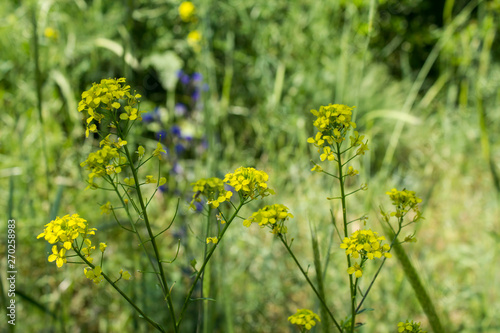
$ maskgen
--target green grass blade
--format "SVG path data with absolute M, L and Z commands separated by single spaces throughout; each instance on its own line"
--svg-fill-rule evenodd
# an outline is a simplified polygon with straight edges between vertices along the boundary
M 393 251 L 401 265 L 407 278 L 410 283 L 419 302 L 427 317 L 432 328 L 435 333 L 440 333 L 445 332 L 430 296 L 423 284 L 421 278 L 409 258 L 406 252 L 402 246 L 396 242 L 393 246 Z

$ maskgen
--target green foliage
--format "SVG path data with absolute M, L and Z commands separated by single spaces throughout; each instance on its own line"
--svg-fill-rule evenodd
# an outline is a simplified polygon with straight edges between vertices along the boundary
M 106 193 L 84 190 L 87 175 L 79 165 L 98 144 L 93 138 L 85 140 L 85 125 L 76 109 L 82 93 L 95 81 L 124 76 L 144 96 L 141 109 L 162 117 L 131 133 L 131 147 L 142 141 L 149 151 L 156 149 L 157 132 L 177 126 L 194 140 L 170 136 L 164 143 L 172 153 L 180 143 L 186 150 L 169 156 L 165 163 L 168 191 L 157 193 L 150 207 L 151 219 L 158 229 L 171 220 L 180 197 L 176 229 L 162 235 L 164 258 L 174 259 L 179 241 L 184 260 L 177 259 L 172 266 L 170 282 L 185 286 L 192 278 L 192 263 L 202 262 L 203 253 L 196 252 L 197 236 L 206 234 L 199 215 L 187 210 L 193 194 L 188 185 L 201 177 L 219 176 L 244 164 L 268 171 L 278 195 L 294 214 L 296 226 L 288 228 L 301 264 L 314 265 L 307 220 L 315 222 L 318 242 L 327 245 L 335 232 L 329 210 L 338 211 L 338 205 L 311 206 L 333 190 L 310 171 L 309 161 L 313 153 L 306 141 L 313 131 L 309 108 L 333 102 L 357 106 L 354 116 L 373 148 L 360 161 L 360 177 L 370 180 L 366 197 L 352 199 L 352 212 L 361 214 L 380 204 L 378 195 L 391 186 L 412 188 L 422 195 L 425 219 L 417 233 L 419 240 L 408 253 L 438 313 L 450 320 L 441 324 L 452 332 L 496 331 L 499 287 L 493 283 L 500 272 L 492 262 L 498 262 L 498 202 L 495 176 L 498 172 L 500 106 L 498 48 L 498 1 L 327 1 L 196 1 L 197 21 L 184 22 L 179 18 L 177 1 L 26 1 L 21 4 L 11 0 L 0 5 L 0 106 L 2 110 L 0 138 L 0 210 L 18 221 L 18 331 L 131 331 L 147 331 L 147 324 L 131 315 L 131 310 L 106 287 L 96 286 L 83 275 L 83 268 L 58 269 L 46 261 L 51 247 L 33 240 L 47 222 L 68 212 L 79 212 L 110 240 L 135 247 L 138 241 L 120 231 L 110 217 L 100 215 L 98 207 L 109 201 Z M 308 307 L 320 314 L 320 303 L 315 304 L 301 276 L 279 242 L 254 230 L 244 233 L 236 227 L 225 235 L 225 243 L 212 259 L 210 286 L 209 327 L 218 332 L 278 332 L 292 330 L 285 319 L 299 308 Z M 367 323 L 359 332 L 391 331 L 413 311 L 423 327 L 430 327 L 405 275 L 389 261 L 379 279 L 392 282 L 375 287 L 365 305 L 377 310 L 360 316 Z M 156 318 L 169 317 L 152 299 L 157 279 L 146 274 L 125 292 L 145 301 L 139 306 Z M 191 97 L 195 84 L 182 85 L 176 76 L 179 68 L 189 75 L 200 71 L 207 89 L 196 104 Z M 335 294 L 346 287 L 346 280 L 326 272 L 324 291 L 337 309 L 346 301 Z M 114 252 L 110 267 L 145 267 L 149 260 L 142 256 Z M 193 331 L 203 309 L 199 305 L 186 310 L 185 331 Z M 196 28 L 203 36 L 200 52 L 195 52 L 185 38 Z M 318 250 L 331 263 L 343 259 L 334 246 Z M 437 56 L 428 71 L 416 79 L 429 54 Z M 178 101 L 188 105 L 188 116 L 174 112 Z M 174 288 L 173 303 L 182 303 L 185 296 Z M 389 145 L 394 148 L 390 158 L 385 158 Z M 317 281 L 312 266 L 307 272 Z M 35 39 L 39 53 L 35 60 Z M 36 61 L 40 76 L 35 76 Z

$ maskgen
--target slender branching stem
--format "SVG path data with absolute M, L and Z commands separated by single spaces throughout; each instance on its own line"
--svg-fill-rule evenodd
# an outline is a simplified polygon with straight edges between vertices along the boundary
M 328 307 L 316 288 L 312 282 L 309 278 L 307 274 L 298 261 L 296 257 L 287 243 L 281 234 L 278 234 L 278 236 L 284 245 L 298 267 L 304 276 L 310 286 L 322 304 L 322 305 L 329 315 L 329 316 L 332 320 L 339 331 L 340 332 L 342 332 L 341 326 L 339 324 Z

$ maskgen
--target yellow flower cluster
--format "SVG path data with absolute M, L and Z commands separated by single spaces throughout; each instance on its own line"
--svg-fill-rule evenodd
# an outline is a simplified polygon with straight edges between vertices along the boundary
M 231 198 L 232 192 L 224 190 L 224 183 L 222 179 L 215 177 L 210 178 L 204 178 L 197 181 L 191 184 L 194 193 L 190 204 L 190 208 L 196 209 L 194 202 L 201 202 L 201 196 L 204 196 L 212 206 L 214 208 L 218 207 L 222 202 L 227 201 Z
M 398 191 L 395 187 L 392 190 L 386 193 L 390 198 L 393 204 L 396 208 L 396 212 L 392 212 L 390 216 L 403 217 L 411 210 L 416 214 L 413 220 L 415 222 L 422 218 L 418 205 L 423 200 L 415 196 L 415 192 L 404 189 L 402 191 Z
M 420 327 L 421 324 L 419 323 L 407 320 L 406 322 L 399 322 L 398 325 L 398 332 L 401 333 L 411 332 L 414 333 L 427 333 L 427 332 L 422 330 Z
M 86 137 L 88 137 L 90 132 L 97 132 L 97 126 L 93 121 L 100 123 L 107 115 L 98 111 L 100 109 L 110 116 L 110 126 L 112 127 L 121 120 L 141 120 L 139 111 L 136 107 L 141 95 L 137 94 L 132 95 L 130 92 L 130 86 L 125 84 L 126 78 L 118 79 L 103 79 L 99 84 L 94 83 L 90 89 L 82 93 L 82 99 L 79 103 L 78 108 L 78 112 L 86 111 L 88 115 L 86 122 Z M 126 100 L 127 105 L 124 108 L 124 112 L 117 117 L 117 110 L 121 108 L 120 100 Z
M 311 311 L 312 310 L 304 309 L 298 309 L 296 314 L 292 315 L 293 316 L 288 317 L 288 321 L 292 324 L 296 325 L 301 326 L 301 330 L 303 328 L 307 330 L 311 330 L 316 324 L 316 320 L 320 322 L 321 321 L 318 315 Z
M 231 186 L 245 198 L 249 197 L 253 199 L 259 196 L 261 197 L 265 197 L 271 194 L 275 194 L 274 190 L 268 188 L 267 182 L 269 177 L 264 171 L 257 170 L 253 168 L 249 167 L 240 167 L 232 173 L 225 174 L 224 183 L 225 183 Z
M 120 139 L 117 141 L 111 140 L 109 134 L 105 139 L 100 142 L 101 149 L 95 152 L 90 153 L 86 160 L 80 164 L 82 167 L 86 167 L 86 169 L 91 171 L 89 174 L 89 187 L 94 186 L 94 178 L 104 177 L 106 175 L 118 174 L 122 171 L 121 166 L 126 163 L 126 159 L 124 156 L 120 157 L 119 149 L 128 143 Z
M 262 227 L 269 226 L 272 230 L 270 231 L 274 234 L 284 234 L 287 232 L 287 228 L 284 224 L 289 218 L 293 218 L 292 214 L 288 212 L 289 208 L 283 205 L 279 204 L 275 204 L 273 205 L 269 205 L 253 213 L 252 216 L 247 219 L 243 221 L 244 226 L 249 227 L 253 223 L 258 223 Z
M 384 236 L 378 236 L 378 233 L 369 229 L 367 230 L 360 230 L 356 231 L 349 237 L 345 237 L 339 248 L 345 249 L 346 255 L 350 255 L 356 259 L 361 257 L 362 263 L 367 259 L 372 260 L 376 258 L 380 258 L 383 256 L 387 258 L 393 257 L 389 252 L 391 247 L 387 244 L 382 245 L 382 241 L 386 240 Z M 358 278 L 362 276 L 362 267 L 356 263 L 354 265 L 348 268 L 348 274 L 354 274 Z
M 311 110 L 311 113 L 317 117 L 313 125 L 319 130 L 315 137 L 308 138 L 307 142 L 315 145 L 318 149 L 321 161 L 327 160 L 331 161 L 335 160 L 335 155 L 332 146 L 336 143 L 342 143 L 345 139 L 347 132 L 350 128 L 356 128 L 356 124 L 351 120 L 353 107 L 349 107 L 345 105 L 337 104 L 330 104 L 327 106 L 320 106 L 320 110 Z M 354 137 L 351 135 L 351 147 L 356 146 L 360 146 L 356 154 L 361 156 L 368 149 L 367 144 L 363 142 L 364 136 L 359 136 L 359 132 L 354 132 Z
M 80 236 L 89 241 L 87 236 L 95 234 L 95 228 L 88 228 L 88 224 L 86 220 L 82 218 L 80 218 L 78 214 L 69 215 L 69 214 L 62 217 L 63 218 L 57 217 L 56 219 L 45 225 L 45 228 L 43 232 L 37 236 L 37 240 L 42 237 L 51 244 L 62 243 L 62 247 L 59 249 L 57 245 L 52 246 L 52 254 L 48 257 L 49 262 L 56 261 L 57 266 L 60 267 L 66 262 L 66 257 L 65 255 L 66 251 L 72 249 L 75 240 Z

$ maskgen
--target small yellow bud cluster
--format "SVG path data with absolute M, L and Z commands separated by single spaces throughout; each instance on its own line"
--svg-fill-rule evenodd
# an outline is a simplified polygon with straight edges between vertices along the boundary
M 307 142 L 313 144 L 317 147 L 320 154 L 320 160 L 323 161 L 327 160 L 334 161 L 336 157 L 336 144 L 341 144 L 345 139 L 348 131 L 352 128 L 356 128 L 356 124 L 352 120 L 352 113 L 353 107 L 349 107 L 345 105 L 337 104 L 330 104 L 327 106 L 320 106 L 320 110 L 311 110 L 311 113 L 317 117 L 313 125 L 319 130 L 315 137 L 308 138 Z M 358 132 L 354 130 L 354 136 L 350 136 L 351 142 L 351 147 L 359 147 L 355 155 L 363 155 L 368 149 L 367 142 L 363 142 L 364 135 L 360 136 Z M 321 171 L 317 166 L 312 171 Z
M 391 199 L 392 203 L 396 208 L 395 212 L 390 213 L 391 216 L 395 216 L 399 218 L 405 216 L 411 209 L 415 214 L 412 222 L 416 222 L 422 218 L 418 205 L 423 200 L 415 196 L 415 192 L 404 189 L 402 191 L 398 191 L 395 187 L 392 190 L 386 193 Z
M 401 333 L 411 332 L 412 333 L 427 333 L 427 332 L 422 330 L 420 327 L 421 324 L 419 323 L 407 320 L 406 322 L 399 322 L 398 325 L 398 332 Z
M 289 218 L 293 218 L 292 214 L 288 212 L 289 208 L 283 205 L 279 204 L 275 204 L 273 205 L 269 205 L 253 213 L 252 216 L 247 219 L 243 222 L 244 226 L 249 227 L 253 223 L 258 223 L 262 227 L 266 226 L 270 227 L 273 234 L 284 234 L 287 232 L 287 228 L 284 224 Z
M 288 321 L 292 324 L 298 325 L 301 329 L 311 330 L 316 324 L 316 320 L 320 322 L 321 321 L 318 315 L 311 311 L 312 310 L 304 309 L 298 309 L 296 313 L 288 318 Z

